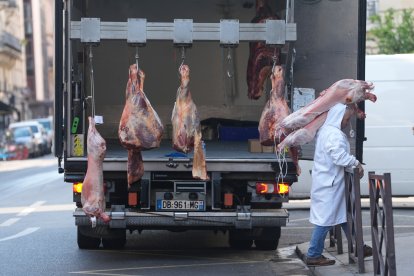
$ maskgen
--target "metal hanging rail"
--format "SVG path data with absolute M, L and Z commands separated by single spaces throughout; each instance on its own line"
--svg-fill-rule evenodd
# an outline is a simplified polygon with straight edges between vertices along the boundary
M 132 41 L 143 44 L 148 40 L 171 40 L 175 43 L 187 43 L 191 44 L 194 41 L 219 41 L 222 45 L 237 44 L 241 41 L 263 41 L 270 45 L 283 45 L 291 41 L 296 41 L 296 23 L 287 23 L 283 20 L 268 20 L 264 23 L 241 23 L 237 20 L 223 20 L 219 23 L 193 23 L 191 19 L 175 19 L 174 22 L 148 22 L 144 19 L 132 18 L 125 22 L 106 22 L 102 21 L 98 18 L 82 18 L 81 21 L 71 21 L 70 32 L 70 39 L 79 39 L 83 42 L 88 43 L 98 43 L 102 40 L 126 40 L 130 41 L 133 35 Z

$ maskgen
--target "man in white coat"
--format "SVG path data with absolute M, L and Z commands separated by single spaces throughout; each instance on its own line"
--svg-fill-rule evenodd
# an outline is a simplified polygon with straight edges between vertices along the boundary
M 348 124 L 350 119 L 353 114 L 352 109 L 343 104 L 338 103 L 329 110 L 326 120 L 322 127 L 317 131 L 315 148 L 314 161 L 312 172 L 311 205 L 310 210 L 310 222 L 315 225 L 310 242 L 310 246 L 307 253 L 306 264 L 312 266 L 333 265 L 335 261 L 324 257 L 322 254 L 324 247 L 324 242 L 327 234 L 332 227 L 342 223 L 346 230 L 346 213 L 344 167 L 358 166 L 360 177 L 365 173 L 360 163 L 354 156 L 350 154 L 350 146 L 346 134 L 342 131 Z

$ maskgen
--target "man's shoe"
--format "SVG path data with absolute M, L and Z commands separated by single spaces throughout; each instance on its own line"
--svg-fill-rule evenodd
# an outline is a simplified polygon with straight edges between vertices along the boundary
M 364 258 L 372 256 L 373 252 L 372 253 L 372 248 L 369 246 L 364 244 L 363 249 L 363 254 Z
M 311 258 L 307 257 L 306 260 L 306 265 L 309 266 L 327 266 L 335 264 L 335 260 L 333 260 L 329 259 L 322 255 L 319 257 L 315 258 Z

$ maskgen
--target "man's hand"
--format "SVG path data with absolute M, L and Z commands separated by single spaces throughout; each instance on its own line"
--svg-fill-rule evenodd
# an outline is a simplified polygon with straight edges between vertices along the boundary
M 358 168 L 358 172 L 360 177 L 360 180 L 364 175 L 364 169 L 361 163 L 359 161 L 358 164 L 356 167 Z

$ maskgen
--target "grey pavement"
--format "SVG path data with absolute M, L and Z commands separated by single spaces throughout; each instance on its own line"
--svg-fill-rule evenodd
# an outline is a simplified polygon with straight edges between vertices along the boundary
M 326 241 L 323 255 L 328 258 L 333 259 L 337 262 L 333 266 L 309 267 L 309 271 L 314 275 L 319 276 L 329 276 L 334 275 L 339 276 L 362 275 L 374 275 L 373 262 L 373 258 L 369 257 L 364 260 L 365 273 L 358 273 L 358 264 L 349 262 L 347 242 L 346 238 L 343 238 L 343 254 L 338 254 L 336 247 L 329 247 L 329 242 L 327 239 Z M 414 264 L 412 260 L 412 254 L 414 246 L 414 234 L 399 234 L 394 237 L 395 247 L 397 275 L 403 276 L 414 275 Z M 414 197 L 397 198 L 392 198 L 393 208 L 401 208 L 414 209 Z M 310 200 L 306 199 L 307 200 L 292 200 L 288 203 L 284 204 L 284 208 L 291 209 L 308 209 L 310 205 Z M 296 245 L 296 253 L 298 258 L 303 260 L 309 246 L 308 242 Z M 369 199 L 362 198 L 361 201 L 362 208 L 369 208 Z M 372 245 L 368 240 L 365 244 Z

